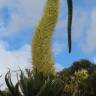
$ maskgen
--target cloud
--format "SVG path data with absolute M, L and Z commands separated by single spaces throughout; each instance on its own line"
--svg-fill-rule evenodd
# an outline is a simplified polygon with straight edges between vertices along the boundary
M 84 31 L 87 25 L 86 22 L 88 18 L 88 14 L 87 16 L 88 13 L 84 11 L 80 10 L 76 10 L 78 11 L 74 12 L 73 20 L 72 31 L 72 36 L 74 40 L 75 40 L 79 39 L 77 40 L 82 39 L 83 36 L 85 32 Z
M 58 72 L 64 69 L 64 66 L 60 64 L 55 64 L 55 68 L 57 72 Z
M 52 51 L 54 54 L 54 56 L 57 56 L 61 54 L 64 49 L 64 44 L 59 42 L 54 42 L 53 45 Z
M 20 68 L 24 69 L 24 68 L 28 67 L 31 68 L 29 67 L 31 64 L 31 56 L 30 52 L 31 54 L 31 49 L 30 45 L 25 44 L 27 45 L 25 45 L 21 48 L 15 51 L 9 51 L 6 49 L 6 45 L 5 45 L 1 43 L 0 44 L 0 71 L 1 75 L 3 71 L 4 73 L 8 68 L 12 68 L 10 69 L 15 70 L 16 67 L 16 69 L 20 67 Z
M 0 41 L 0 74 L 4 75 L 2 77 L 1 79 L 0 77 L 0 84 L 5 83 L 4 81 L 4 77 L 6 73 L 8 70 L 9 67 L 12 71 L 17 70 L 20 68 L 24 70 L 26 68 L 32 68 L 31 57 L 31 53 L 30 55 L 31 51 L 31 46 L 27 44 L 23 46 L 19 49 L 14 51 L 9 51 L 7 50 L 8 44 L 6 42 Z M 14 80 L 16 81 L 16 79 L 14 79 L 15 78 L 17 77 L 14 77 L 14 74 L 13 77 Z M 5 88 L 5 86 L 2 87 Z
M 3 36 L 7 36 L 14 35 L 15 33 L 17 34 L 19 32 L 25 31 L 25 29 L 30 28 L 34 28 L 39 20 L 43 12 L 43 10 L 46 0 L 43 0 L 43 3 L 42 0 L 23 0 L 23 2 L 20 0 L 0 0 L 0 14 L 3 14 L 1 15 L 0 16 L 0 34 Z M 7 24 L 6 22 L 7 19 Z
M 72 38 L 73 42 L 78 42 L 76 41 L 81 40 L 80 42 L 81 44 L 83 39 L 82 38 L 86 32 L 85 31 L 85 30 L 88 25 L 87 23 L 86 25 L 86 22 L 90 23 L 88 22 L 89 18 L 88 11 L 84 10 L 80 9 L 82 8 L 77 7 L 75 8 L 74 9 L 73 16 L 72 31 Z M 64 43 L 66 43 L 67 37 L 67 24 L 68 22 L 67 21 L 68 15 L 66 11 L 68 9 L 63 6 L 64 4 L 61 5 L 63 8 L 60 9 L 60 14 L 57 24 L 56 29 L 54 34 L 54 38 L 59 39 L 57 40 L 61 40 L 61 39 L 65 41 Z
M 80 48 L 79 50 L 85 53 L 91 53 L 96 51 L 96 45 L 95 41 L 96 37 L 96 26 L 95 28 L 96 22 L 96 18 L 95 20 L 96 14 L 96 8 L 94 8 L 94 7 L 89 10 L 86 10 L 86 8 L 84 9 L 79 7 L 75 7 L 77 8 L 74 8 L 73 18 L 72 33 L 72 42 L 73 44 L 77 44 L 78 48 Z M 67 36 L 67 16 L 63 16 L 62 18 L 59 18 L 56 28 L 56 31 L 54 35 L 55 35 L 54 37 L 60 41 L 60 40 L 64 40 L 64 44 L 66 44 Z M 63 15 L 62 12 L 61 10 L 61 14 Z
M 11 51 L 7 50 L 7 49 L 9 46 L 7 42 L 1 41 L 0 42 L 0 74 L 6 73 L 8 70 L 9 67 L 11 70 L 17 70 L 20 66 L 21 69 L 30 68 L 30 67 L 32 63 L 31 58 L 32 58 L 31 55 L 31 45 L 26 44 L 17 50 Z M 62 54 L 62 52 L 64 45 L 59 43 L 54 43 L 53 51 L 55 55 L 59 55 L 61 52 Z
M 82 50 L 86 52 L 91 53 L 95 51 L 96 51 L 96 41 L 95 43 L 96 39 L 96 9 L 94 9 L 90 12 L 90 16 L 89 21 L 90 22 L 88 27 L 87 32 L 84 37 L 85 39 L 85 41 L 82 45 Z M 86 22 L 87 22 L 87 21 L 86 20 Z

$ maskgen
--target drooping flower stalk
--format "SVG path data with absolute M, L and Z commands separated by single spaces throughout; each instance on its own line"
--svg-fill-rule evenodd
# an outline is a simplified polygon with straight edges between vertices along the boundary
M 54 30 L 55 27 L 57 22 L 58 14 L 59 4 L 59 0 L 47 0 L 47 3 L 44 9 L 45 9 L 44 12 L 44 13 L 37 27 L 33 37 L 32 46 L 32 57 L 33 67 L 33 71 L 37 70 L 39 72 L 43 72 L 46 76 L 46 74 L 49 75 L 54 75 L 55 71 L 54 66 L 54 62 L 52 56 L 52 50 L 51 50 L 52 48 L 51 47 L 52 37 Z
M 71 40 L 72 42 L 71 38 L 71 35 L 72 31 L 71 33 L 72 27 L 72 19 L 73 15 L 72 17 L 73 13 L 73 4 L 72 0 L 67 0 L 68 10 L 68 27 L 67 25 L 68 29 L 68 41 L 69 53 L 70 53 L 72 48 L 71 47 Z

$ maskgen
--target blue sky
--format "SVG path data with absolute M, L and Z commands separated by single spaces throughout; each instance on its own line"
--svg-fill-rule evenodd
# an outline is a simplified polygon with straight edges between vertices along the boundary
M 20 67 L 23 69 L 27 67 L 30 68 L 31 64 L 31 45 L 32 35 L 35 30 L 36 26 L 37 25 L 39 20 L 42 15 L 44 6 L 47 0 L 0 0 L 0 74 L 1 74 L 5 73 L 10 67 L 12 70 L 16 70 L 16 68 Z M 59 70 L 60 70 L 71 65 L 74 61 L 82 59 L 88 59 L 92 61 L 92 62 L 96 62 L 96 54 L 95 56 L 96 50 L 96 45 L 95 41 L 96 33 L 96 26 L 95 28 L 96 22 L 96 0 L 73 0 L 74 6 L 73 22 L 72 31 L 72 50 L 71 54 L 68 53 L 67 34 L 67 0 L 60 0 L 60 8 L 58 22 L 56 27 L 55 30 L 52 41 L 53 42 L 52 47 L 53 45 L 53 56 L 55 61 L 56 69 Z
M 53 43 L 55 40 L 55 44 L 57 40 L 58 44 L 59 48 L 60 48 L 59 44 L 61 44 L 61 48 L 62 47 L 64 47 L 60 49 L 63 50 L 56 56 L 55 57 L 55 61 L 60 64 L 61 64 L 65 67 L 71 66 L 69 65 L 76 60 L 84 59 L 88 59 L 92 61 L 92 62 L 96 62 L 95 56 L 96 50 L 95 35 L 96 37 L 96 26 L 95 28 L 96 22 L 96 18 L 95 20 L 96 14 L 96 1 L 94 0 L 73 0 L 74 6 L 73 22 L 72 31 L 72 53 L 70 54 L 68 54 L 68 49 L 67 45 L 68 47 L 67 40 L 67 32 L 66 28 L 67 24 L 67 10 L 66 1 L 61 0 L 61 7 L 59 20 L 59 24 L 57 26 L 55 34 L 57 34 L 57 38 L 54 34 L 54 38 Z M 63 43 L 63 46 L 62 45 Z

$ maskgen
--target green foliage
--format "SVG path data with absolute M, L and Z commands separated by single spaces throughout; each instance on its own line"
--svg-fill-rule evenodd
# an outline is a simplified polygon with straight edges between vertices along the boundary
M 5 77 L 6 84 L 8 88 L 7 92 L 6 90 L 4 91 L 0 91 L 0 96 L 61 96 L 61 95 L 63 91 L 63 87 L 62 84 L 63 86 L 63 81 L 58 78 L 51 77 L 43 75 L 43 73 L 38 73 L 38 72 L 35 74 L 31 74 L 33 73 L 29 71 L 28 70 L 26 74 L 23 73 L 23 71 L 21 71 L 20 80 L 16 83 L 15 87 L 13 84 L 11 80 L 10 73 L 8 72 Z
M 25 77 L 23 73 L 21 75 L 20 87 L 24 95 L 25 96 L 58 96 L 60 93 L 61 95 L 62 85 L 63 82 L 62 81 L 58 79 L 54 79 L 48 76 L 48 77 L 44 75 L 41 73 L 37 73 L 33 75 L 34 74 L 29 75 L 26 79 L 26 75 Z
M 95 70 L 96 72 L 96 65 L 91 63 L 90 61 L 82 59 L 83 60 L 77 61 L 76 61 L 72 64 L 71 68 L 70 68 L 73 73 L 75 72 L 73 71 L 76 71 L 84 69 L 88 70 L 89 75 L 90 74 L 94 72 Z
M 67 82 L 69 83 L 66 83 L 64 90 L 68 96 L 68 94 L 71 96 L 85 96 L 81 94 L 81 90 L 82 90 L 80 87 L 80 86 L 84 80 L 86 80 L 88 78 L 88 74 L 87 70 L 82 70 L 84 69 L 81 70 L 74 73 L 74 76 L 71 76 L 69 81 Z
M 59 4 L 59 0 L 47 0 L 47 5 L 45 7 L 44 13 L 40 21 L 40 22 L 37 27 L 35 33 L 33 37 L 32 48 L 32 57 L 33 67 L 33 71 L 37 70 L 38 72 L 42 72 L 46 75 L 47 73 L 47 75 L 49 74 L 54 75 L 55 71 L 54 67 L 54 63 L 53 61 L 51 49 L 52 49 L 51 47 L 51 43 L 52 35 L 54 31 L 54 29 L 56 25 L 58 14 Z
M 75 62 L 73 62 L 73 64 L 69 68 L 66 68 L 60 72 L 58 73 L 61 79 L 64 79 L 65 77 L 70 77 L 71 76 L 74 75 L 75 72 L 77 72 L 78 70 L 81 70 L 84 69 L 87 70 L 89 75 L 90 75 L 96 71 L 96 64 L 95 64 L 89 61 L 89 60 L 85 60 L 85 59 L 83 59 L 79 61 L 75 61 Z M 64 78 L 63 77 L 64 77 Z
M 64 82 L 64 92 L 66 95 L 64 96 L 96 96 L 96 86 L 95 88 L 96 84 L 96 65 L 93 63 L 87 60 L 81 59 L 83 60 L 77 61 L 75 61 L 72 66 L 69 66 L 71 67 L 65 69 L 62 71 L 58 73 L 60 79 L 61 78 Z
M 72 65 L 71 67 L 67 68 L 61 72 L 58 72 L 56 76 L 50 75 L 46 75 L 40 72 L 35 71 L 35 73 L 32 73 L 32 71 L 28 70 L 27 69 L 25 74 L 22 70 L 19 79 L 15 85 L 12 83 L 11 76 L 10 72 L 7 73 L 5 77 L 6 84 L 8 88 L 7 90 L 1 91 L 0 92 L 0 96 L 96 96 L 96 65 L 91 62 L 90 62 L 87 60 L 82 60 L 77 62 L 80 63 L 79 67 L 77 67 L 77 64 Z M 82 66 L 81 67 L 81 63 L 82 61 Z M 90 71 L 89 69 L 91 69 L 91 73 Z

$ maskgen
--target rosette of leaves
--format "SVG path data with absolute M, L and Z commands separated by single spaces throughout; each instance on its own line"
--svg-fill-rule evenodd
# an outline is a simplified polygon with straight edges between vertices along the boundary
M 21 72 L 21 74 L 20 79 L 21 77 L 20 82 L 20 87 L 23 94 L 23 96 L 61 96 L 61 95 L 63 91 L 63 87 L 62 84 L 63 86 L 63 81 L 59 79 L 57 79 L 53 77 L 46 76 L 42 73 L 38 73 L 38 72 L 35 74 L 30 73 L 30 72 L 29 70 L 27 77 L 22 73 L 24 72 Z
M 63 81 L 59 79 L 57 79 L 53 77 L 46 76 L 41 73 L 32 74 L 32 71 L 31 73 L 28 69 L 27 72 L 28 73 L 24 73 L 22 70 L 20 75 L 20 79 L 16 84 L 16 85 L 13 84 L 11 78 L 11 76 L 9 72 L 6 74 L 5 79 L 7 87 L 7 92 L 6 90 L 4 91 L 0 91 L 0 96 L 61 96 L 61 95 L 63 92 L 63 88 L 62 84 L 63 86 Z

